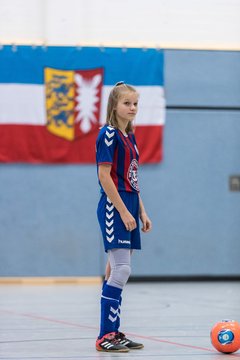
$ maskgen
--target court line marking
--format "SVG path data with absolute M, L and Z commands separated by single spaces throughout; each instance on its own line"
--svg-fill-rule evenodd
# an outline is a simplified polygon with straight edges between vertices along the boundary
M 60 320 L 43 316 L 27 313 L 21 313 L 10 310 L 8 310 L 0 309 L 0 311 L 6 313 L 14 315 L 26 317 L 50 322 L 57 323 L 69 326 L 94 330 L 98 330 L 98 327 L 91 326 L 78 324 L 79 323 L 73 323 L 68 321 Z M 134 337 L 152 341 L 182 347 L 194 349 L 199 350 L 216 353 L 216 351 L 208 348 L 191 345 L 176 342 L 165 340 L 155 338 L 150 336 L 146 336 L 133 333 L 126 333 L 127 336 L 134 336 Z M 234 353 L 230 355 L 234 356 Z
M 57 323 L 69 326 L 94 330 L 98 330 L 98 327 L 91 326 L 87 325 L 82 325 L 77 323 L 73 323 L 68 321 L 60 320 L 43 316 L 35 315 L 37 314 L 24 313 L 20 313 L 15 311 L 3 309 L 0 309 L 0 312 L 2 312 L 14 315 L 26 317 L 50 322 Z M 138 334 L 126 332 L 125 334 L 128 336 L 133 336 L 137 338 L 143 339 L 156 342 L 163 343 L 180 347 L 188 348 L 198 350 L 205 351 L 220 355 L 230 355 L 228 354 L 220 353 L 213 349 L 202 347 L 186 344 L 171 341 L 159 339 L 151 336 L 140 335 Z M 239 359 L 239 353 L 230 353 L 231 357 L 238 357 Z

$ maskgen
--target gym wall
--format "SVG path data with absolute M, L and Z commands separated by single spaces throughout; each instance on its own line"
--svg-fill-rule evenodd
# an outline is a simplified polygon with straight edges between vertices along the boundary
M 0 44 L 8 43 L 74 45 L 160 47 L 165 49 L 165 83 L 167 110 L 164 138 L 164 159 L 161 164 L 144 166 L 140 169 L 140 178 L 145 206 L 153 222 L 153 231 L 142 239 L 143 251 L 134 253 L 133 262 L 133 276 L 240 276 L 239 252 L 240 216 L 239 192 L 230 192 L 229 187 L 229 176 L 240 173 L 239 157 L 240 143 L 239 139 L 240 129 L 240 33 L 238 17 L 240 5 L 238 1 L 148 1 L 147 5 L 134 1 L 68 1 L 67 6 L 65 1 L 17 0 L 0 0 Z M 103 275 L 105 258 L 95 211 L 99 195 L 95 165 L 12 165 L 0 164 L 0 276 L 88 276 Z

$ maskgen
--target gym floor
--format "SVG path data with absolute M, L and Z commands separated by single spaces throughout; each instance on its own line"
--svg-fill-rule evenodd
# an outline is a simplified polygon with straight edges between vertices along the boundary
M 209 333 L 212 326 L 217 322 L 224 319 L 240 320 L 240 283 L 236 281 L 226 282 L 176 282 L 128 283 L 123 294 L 121 329 L 128 337 L 144 343 L 144 349 L 118 354 L 99 352 L 95 351 L 95 340 L 98 334 L 99 324 L 99 302 L 101 290 L 101 283 L 89 284 L 48 285 L 6 284 L 0 285 L 0 359 L 8 360 L 61 359 L 77 359 L 100 360 L 121 358 L 126 360 L 141 359 L 147 360 L 166 359 L 176 360 L 183 359 L 221 360 L 235 358 L 240 358 L 240 351 L 230 355 L 217 352 L 211 344 Z

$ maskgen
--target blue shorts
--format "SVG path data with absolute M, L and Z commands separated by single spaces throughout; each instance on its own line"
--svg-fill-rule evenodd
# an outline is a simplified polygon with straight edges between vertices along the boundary
M 132 231 L 128 231 L 125 226 L 122 220 L 118 211 L 114 207 L 110 200 L 107 197 L 105 193 L 102 194 L 98 205 L 97 214 L 103 238 L 104 243 L 104 247 L 106 252 L 110 249 L 118 248 L 137 249 L 141 249 L 141 244 L 139 226 L 139 198 L 138 193 L 132 192 L 119 192 L 119 194 L 130 213 L 132 214 L 135 219 L 137 224 L 137 228 Z

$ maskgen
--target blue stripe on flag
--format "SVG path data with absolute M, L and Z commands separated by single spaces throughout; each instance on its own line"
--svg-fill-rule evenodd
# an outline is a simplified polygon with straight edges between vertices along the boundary
M 44 67 L 50 67 L 65 70 L 82 70 L 104 67 L 104 85 L 112 85 L 121 80 L 136 86 L 139 85 L 159 85 L 163 86 L 164 82 L 163 76 L 164 54 L 163 50 L 151 49 L 129 48 L 124 49 L 120 48 L 115 48 L 83 47 L 78 49 L 77 47 L 61 47 L 51 46 L 44 49 L 40 46 L 35 47 L 29 46 L 17 46 L 15 52 L 11 45 L 5 45 L 0 51 L 0 83 L 11 83 L 40 84 L 44 84 L 43 71 Z

